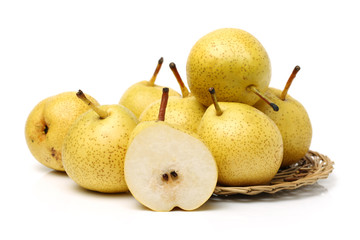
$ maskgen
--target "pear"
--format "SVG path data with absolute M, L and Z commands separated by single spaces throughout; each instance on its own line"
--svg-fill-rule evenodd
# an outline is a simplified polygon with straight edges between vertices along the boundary
M 130 86 L 123 94 L 119 102 L 119 104 L 123 105 L 134 113 L 138 119 L 140 115 L 146 107 L 155 101 L 161 98 L 162 92 L 163 87 L 155 84 L 155 81 L 160 70 L 163 62 L 162 56 L 158 61 L 156 69 L 152 77 L 149 81 L 141 81 Z M 169 96 L 180 96 L 180 94 L 174 90 L 169 89 Z
M 273 88 L 269 88 L 265 95 L 279 106 L 280 110 L 276 113 L 269 108 L 264 102 L 260 101 L 253 106 L 262 111 L 274 121 L 278 127 L 282 135 L 284 146 L 284 155 L 281 167 L 285 167 L 295 163 L 302 159 L 308 151 L 311 144 L 312 134 L 312 128 L 310 119 L 306 110 L 301 103 L 287 94 L 292 82 L 300 68 L 299 66 L 296 66 L 289 78 L 283 91 Z
M 49 168 L 60 171 L 65 171 L 62 162 L 62 145 L 66 134 L 71 125 L 75 120 L 78 117 L 85 112 L 90 109 L 88 106 L 84 105 L 82 101 L 76 97 L 75 92 L 64 92 L 53 96 L 49 97 L 39 102 L 32 110 L 28 116 L 25 126 L 25 136 L 28 147 L 33 156 L 43 165 Z M 95 104 L 98 105 L 98 103 L 95 99 L 88 95 L 87 97 Z
M 167 88 L 164 88 L 164 92 L 161 106 L 159 112 L 158 120 L 139 123 L 132 133 L 129 147 L 126 154 L 125 163 L 125 178 L 130 191 L 136 200 L 148 208 L 154 211 L 169 211 L 176 207 L 186 210 L 193 210 L 198 208 L 204 204 L 211 196 L 216 186 L 218 173 L 216 163 L 210 151 L 205 145 L 197 136 L 182 129 L 171 125 L 165 122 L 165 110 L 168 98 Z
M 269 85 L 271 77 L 271 65 L 269 57 L 265 49 L 259 41 L 252 35 L 244 30 L 233 28 L 222 28 L 209 33 L 198 40 L 192 48 L 188 56 L 186 68 L 188 85 L 191 92 L 197 99 L 200 102 L 206 106 L 212 105 L 212 100 L 207 91 L 211 87 L 218 89 L 217 97 L 220 102 L 239 102 L 251 105 L 255 104 L 259 99 L 259 95 L 266 91 Z
M 124 160 L 130 135 L 132 131 L 138 123 L 138 121 L 132 112 L 123 106 L 118 104 L 98 106 L 93 105 L 93 103 L 87 99 L 81 90 L 76 95 L 82 100 L 93 109 L 80 116 L 74 123 L 69 130 L 64 140 L 62 152 L 64 168 L 69 177 L 79 185 L 86 189 L 106 193 L 111 193 L 124 192 L 128 190 L 124 176 Z
M 281 135 L 279 130 L 273 121 L 263 113 L 255 108 L 247 104 L 232 102 L 218 102 L 213 88 L 209 88 L 214 104 L 208 107 L 199 125 L 198 134 L 211 151 L 217 163 L 219 173 L 218 180 L 220 185 L 229 186 L 243 186 L 268 184 L 278 171 L 282 161 L 283 153 L 283 144 Z
M 174 125 L 178 125 L 187 130 L 187 131 L 196 132 L 201 119 L 204 113 L 205 113 L 206 107 L 196 100 L 196 98 L 189 93 L 189 91 L 182 80 L 177 70 L 175 63 L 171 62 L 169 66 L 173 72 L 181 88 L 182 96 L 170 96 L 168 100 L 166 111 L 166 122 Z M 159 99 L 147 107 L 140 116 L 139 119 L 140 122 L 145 121 L 152 121 L 157 120 L 161 100 Z

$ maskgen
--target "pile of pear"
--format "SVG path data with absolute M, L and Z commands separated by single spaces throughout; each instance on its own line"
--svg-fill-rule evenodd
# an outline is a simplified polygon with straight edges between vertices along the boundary
M 269 57 L 264 47 L 254 36 L 244 30 L 233 28 L 222 28 L 209 33 L 198 40 L 190 51 L 186 64 L 187 88 L 173 62 L 168 65 L 180 87 L 181 94 L 173 89 L 155 84 L 156 79 L 163 63 L 163 58 L 159 59 L 155 70 L 150 80 L 135 83 L 126 90 L 118 103 L 110 105 L 100 105 L 96 99 L 80 90 L 76 92 L 66 92 L 46 98 L 37 104 L 28 116 L 25 127 L 25 136 L 28 147 L 34 158 L 47 167 L 59 171 L 64 171 L 72 180 L 85 189 L 106 193 L 130 192 L 141 203 L 150 209 L 157 211 L 169 211 L 176 207 L 186 210 L 192 210 L 198 208 L 210 198 L 217 185 L 228 186 L 247 186 L 269 184 L 280 168 L 286 168 L 302 159 L 309 150 L 312 136 L 312 129 L 309 117 L 303 105 L 287 93 L 300 67 L 296 65 L 283 90 L 269 87 L 271 76 L 271 65 Z

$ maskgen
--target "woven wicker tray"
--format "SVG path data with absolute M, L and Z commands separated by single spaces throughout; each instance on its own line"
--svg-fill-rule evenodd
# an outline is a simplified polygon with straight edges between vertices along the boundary
M 297 163 L 292 165 L 285 169 L 280 169 L 276 175 L 271 182 L 267 185 L 252 186 L 240 187 L 232 187 L 216 186 L 214 193 L 216 195 L 231 195 L 236 194 L 255 195 L 261 193 L 275 193 L 282 190 L 292 190 L 306 185 L 310 185 L 315 183 L 320 179 L 326 179 L 333 169 L 334 162 L 330 160 L 327 156 L 321 154 L 314 151 L 309 151 L 304 158 Z

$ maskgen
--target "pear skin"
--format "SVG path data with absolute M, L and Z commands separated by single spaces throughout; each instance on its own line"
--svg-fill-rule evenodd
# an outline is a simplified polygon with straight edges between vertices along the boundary
M 260 98 L 248 89 L 249 86 L 254 86 L 261 92 L 265 92 L 269 85 L 271 77 L 271 65 L 269 57 L 265 49 L 262 45 L 254 36 L 247 32 L 240 29 L 232 28 L 222 28 L 207 34 L 198 40 L 192 48 L 189 54 L 187 61 L 186 69 L 188 85 L 191 92 L 197 99 L 197 100 L 206 106 L 213 104 L 207 90 L 210 87 L 216 88 L 219 102 L 239 102 L 251 105 L 255 104 Z
M 120 100 L 119 103 L 127 108 L 133 112 L 138 119 L 144 109 L 157 100 L 161 99 L 162 93 L 162 88 L 164 87 L 155 84 L 153 85 L 150 84 L 149 81 L 142 81 L 131 86 L 125 91 Z M 168 95 L 173 96 L 180 96 L 180 94 L 171 88 Z
M 208 147 L 216 160 L 219 172 L 219 184 L 226 186 L 243 186 L 268 184 L 278 171 L 282 161 L 283 153 L 283 144 L 281 135 L 279 130 L 273 121 L 263 113 L 253 107 L 246 104 L 230 102 L 218 102 L 223 114 L 218 115 L 214 105 L 210 106 L 205 113 L 200 123 L 198 131 L 199 136 Z
M 60 171 L 65 171 L 62 162 L 62 154 L 61 152 L 63 141 L 68 130 L 73 122 L 82 114 L 90 109 L 89 107 L 84 104 L 81 100 L 76 97 L 76 92 L 66 92 L 44 99 L 35 106 L 28 116 L 25 126 L 25 136 L 28 147 L 33 156 L 42 164 L 52 169 Z M 98 102 L 90 96 L 88 98 L 98 105 Z
M 166 122 L 173 125 L 177 125 L 189 131 L 196 132 L 201 119 L 204 113 L 205 113 L 206 107 L 197 101 L 195 97 L 192 96 L 188 97 L 181 97 L 171 96 L 168 100 L 166 111 Z M 140 122 L 145 121 L 153 121 L 157 119 L 159 109 L 160 105 L 160 100 L 153 103 L 146 108 L 140 116 L 139 119 Z
M 63 160 L 65 171 L 71 179 L 84 188 L 94 191 L 109 193 L 124 192 L 128 190 L 124 177 L 124 160 L 128 145 L 130 135 L 138 122 L 134 114 L 123 106 L 118 104 L 112 105 L 105 105 L 98 107 L 110 114 L 102 120 L 96 112 L 91 110 L 79 117 L 69 130 L 63 145 Z
M 312 128 L 310 119 L 304 106 L 298 101 L 289 95 L 287 95 L 284 101 L 280 99 L 282 91 L 274 88 L 269 88 L 265 95 L 279 106 L 279 111 L 275 112 L 267 105 L 261 101 L 257 102 L 254 106 L 272 119 L 278 127 L 282 135 L 284 146 L 284 155 L 281 167 L 285 167 L 295 163 L 304 157 L 310 148 L 312 136 Z
M 162 91 L 163 87 L 155 84 L 156 79 L 159 72 L 163 63 L 163 58 L 161 57 L 158 61 L 157 65 L 152 77 L 149 81 L 142 81 L 134 84 L 127 89 L 122 96 L 119 103 L 134 113 L 138 119 L 140 115 L 144 110 L 144 109 L 156 100 L 161 99 L 162 95 Z M 174 90 L 170 89 L 168 95 L 173 96 L 179 96 L 181 95 Z

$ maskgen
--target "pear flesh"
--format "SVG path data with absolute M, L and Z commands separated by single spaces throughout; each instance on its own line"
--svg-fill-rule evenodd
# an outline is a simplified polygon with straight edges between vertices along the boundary
M 68 130 L 75 120 L 82 114 L 89 110 L 90 108 L 77 98 L 75 92 L 64 92 L 47 98 L 38 103 L 32 110 L 28 116 L 25 127 L 25 136 L 28 147 L 33 156 L 42 164 L 52 169 L 60 171 L 65 171 L 62 162 L 62 154 L 61 154 L 63 142 Z M 88 95 L 87 96 L 96 106 L 99 103 L 93 98 Z
M 209 33 L 204 36 L 197 41 L 192 48 L 188 56 L 186 68 L 188 85 L 191 92 L 203 105 L 210 106 L 212 102 L 207 90 L 211 87 L 217 89 L 217 97 L 220 102 L 239 102 L 253 105 L 259 100 L 258 96 L 249 90 L 249 86 L 254 86 L 261 92 L 265 92 L 269 85 L 271 77 L 271 65 L 269 57 L 265 49 L 262 45 L 254 36 L 247 32 L 240 29 L 232 28 L 222 28 Z
M 217 163 L 219 172 L 219 184 L 226 186 L 243 186 L 268 184 L 278 171 L 282 161 L 283 153 L 283 144 L 280 132 L 274 122 L 262 112 L 249 105 L 240 103 L 218 102 L 223 112 L 219 117 L 213 105 L 210 106 L 205 113 L 199 125 L 198 134 L 211 151 Z
M 79 117 L 77 121 L 73 124 L 64 140 L 63 149 L 63 162 L 65 170 L 69 177 L 79 185 L 89 190 L 108 193 L 125 192 L 128 190 L 124 177 L 124 160 L 130 135 L 132 131 L 136 126 L 138 122 L 136 118 L 131 111 L 120 105 L 116 104 L 112 105 L 105 105 L 98 107 L 108 113 L 107 117 L 103 119 L 94 111 L 89 111 Z
M 295 99 L 288 95 L 284 101 L 280 99 L 281 94 L 281 90 L 273 88 L 269 88 L 265 95 L 279 106 L 279 111 L 275 112 L 262 101 L 257 102 L 254 106 L 272 119 L 278 127 L 282 135 L 284 146 L 284 155 L 281 167 L 285 167 L 295 163 L 302 159 L 308 151 L 310 147 L 312 136 L 312 129 L 311 122 L 306 110 L 302 104 Z
M 147 124 L 150 122 L 144 122 L 147 127 L 142 127 L 143 123 L 141 123 L 135 128 L 133 137 L 127 152 L 125 160 L 125 178 L 130 191 L 135 198 L 145 206 L 155 211 L 169 211 L 176 207 L 186 210 L 192 210 L 197 208 L 204 204 L 211 196 L 216 186 L 217 180 L 217 167 L 214 159 L 207 147 L 196 137 L 178 129 L 174 128 L 163 122 L 153 122 L 153 124 Z M 136 130 L 140 126 L 140 131 Z

